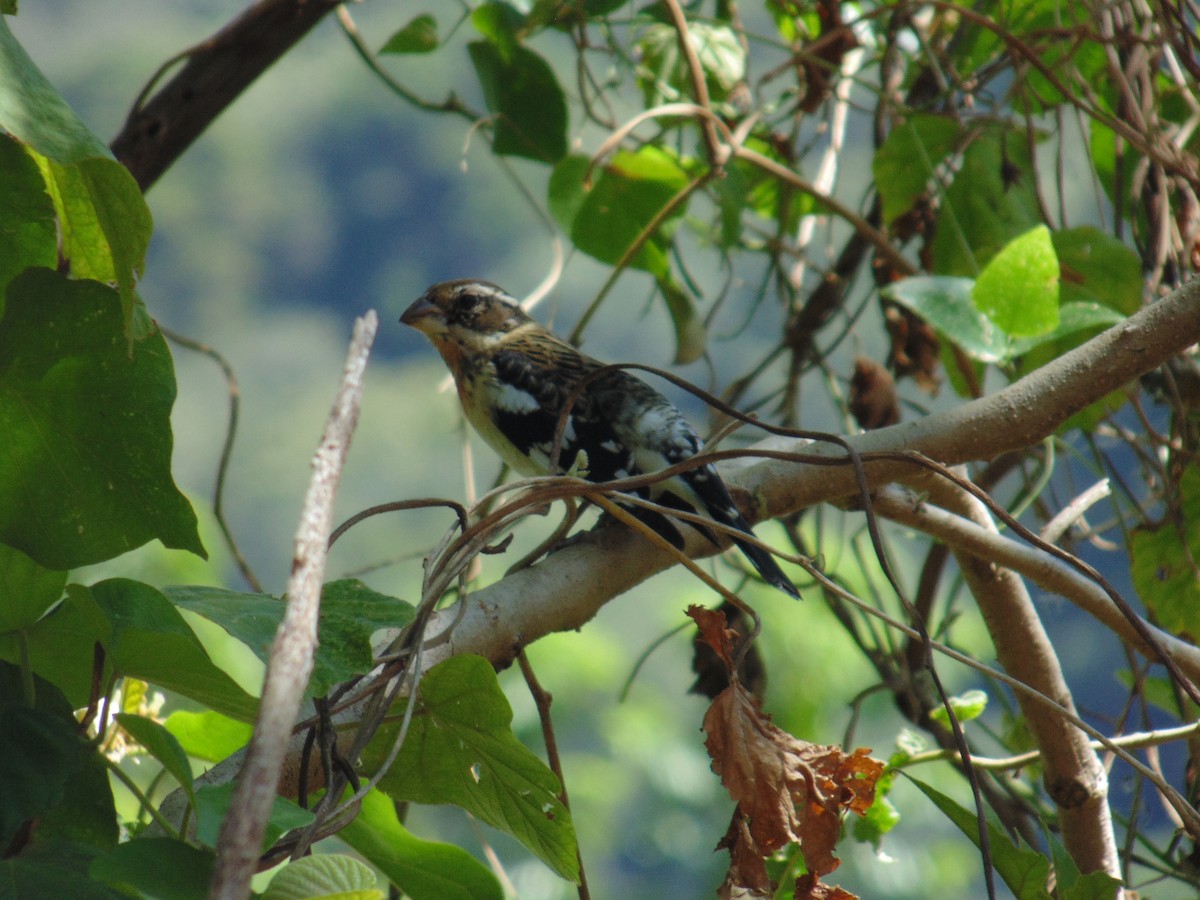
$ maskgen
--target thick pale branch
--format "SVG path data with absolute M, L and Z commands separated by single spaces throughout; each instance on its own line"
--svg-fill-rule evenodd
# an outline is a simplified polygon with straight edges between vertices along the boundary
M 1200 340 L 1200 282 L 1193 282 L 1000 392 L 943 413 L 849 438 L 858 452 L 914 450 L 948 465 L 989 458 L 1029 445 L 1050 434 L 1075 412 L 1117 389 Z M 451 636 L 427 655 L 428 665 L 460 652 L 478 653 L 501 665 L 512 660 L 518 648 L 550 632 L 576 629 L 586 622 L 609 600 L 672 564 L 672 558 L 623 528 L 601 528 L 535 565 L 471 595 Z M 722 468 L 730 484 L 748 490 L 756 500 L 759 519 L 783 515 L 816 503 L 840 499 L 855 493 L 854 475 L 849 465 L 823 466 L 769 460 L 736 468 Z M 869 464 L 867 470 L 872 486 L 919 475 L 910 464 L 889 461 Z M 845 459 L 840 448 L 771 438 L 758 447 L 818 454 L 833 459 Z M 449 626 L 460 612 L 447 609 L 434 618 L 429 634 Z M 711 546 L 699 539 L 688 548 L 695 553 L 713 552 Z
M 1042 758 L 1046 791 L 1057 807 L 1064 845 L 1082 872 L 1104 871 L 1118 880 L 1122 876 L 1107 799 L 1108 783 L 1106 773 L 1086 734 L 1055 712 L 1019 693 L 1016 698 Z M 1004 671 L 1075 713 L 1075 705 L 1051 641 L 1042 624 L 1021 577 L 1011 569 L 994 565 L 989 558 L 953 547 L 959 567 L 985 621 L 999 661 Z M 944 482 L 936 492 L 940 503 L 953 509 L 981 530 L 996 533 L 995 525 L 982 501 L 959 488 Z
M 217 857 L 210 898 L 246 897 L 256 868 L 265 829 L 289 749 L 292 731 L 313 668 L 319 608 L 335 495 L 360 410 L 364 370 L 379 321 L 373 311 L 356 322 L 343 378 L 312 465 L 314 469 L 298 528 L 286 609 L 270 654 L 255 728 L 229 811 L 223 823 L 217 847 Z

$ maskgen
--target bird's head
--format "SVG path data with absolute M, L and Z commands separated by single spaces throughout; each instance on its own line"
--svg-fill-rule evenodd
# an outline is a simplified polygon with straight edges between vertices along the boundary
M 483 280 L 464 279 L 434 284 L 404 312 L 399 321 L 426 334 L 441 351 L 447 342 L 468 350 L 483 349 L 521 326 L 533 322 L 513 297 L 496 285 Z

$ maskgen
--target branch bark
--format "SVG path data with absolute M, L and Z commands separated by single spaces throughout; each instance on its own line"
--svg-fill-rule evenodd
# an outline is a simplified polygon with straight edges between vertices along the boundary
M 217 845 L 215 872 L 209 895 L 214 900 L 238 900 L 249 895 L 251 877 L 255 873 L 264 834 L 290 745 L 291 735 L 312 670 L 317 641 L 319 607 L 336 491 L 359 413 L 366 363 L 379 321 L 372 310 L 356 322 L 343 377 L 313 463 L 313 473 L 297 533 L 285 615 L 279 627 L 269 659 L 255 729 Z
M 146 101 L 136 103 L 120 132 L 109 145 L 116 158 L 131 171 L 144 193 L 241 92 L 305 36 L 323 17 L 337 7 L 341 0 L 261 0 L 216 33 L 175 58 L 185 60 L 182 69 Z M 155 87 L 153 79 L 146 91 Z

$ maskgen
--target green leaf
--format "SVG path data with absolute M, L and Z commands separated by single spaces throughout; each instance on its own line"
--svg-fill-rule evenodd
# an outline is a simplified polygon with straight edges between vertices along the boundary
M 486 2 L 471 12 L 471 22 L 474 28 L 495 47 L 505 61 L 509 63 L 519 45 L 522 29 L 525 24 L 525 18 L 520 11 L 508 3 L 502 2 Z
M 406 25 L 391 36 L 379 51 L 380 54 L 422 54 L 431 52 L 439 46 L 436 20 L 431 14 L 421 14 L 410 20 Z
M 328 584 L 323 589 L 319 625 L 319 644 L 307 696 L 323 696 L 333 685 L 372 670 L 374 660 L 370 638 L 375 630 L 390 627 L 402 627 L 412 620 L 414 611 L 411 605 L 373 591 L 360 581 L 349 579 Z M 248 647 L 265 663 L 284 612 L 284 601 L 269 595 L 245 593 L 204 586 L 172 586 L 164 589 L 165 595 L 178 607 L 189 610 L 217 624 Z
M 1053 243 L 1062 271 L 1061 291 L 1065 306 L 1068 301 L 1089 302 L 1100 304 L 1127 316 L 1131 315 L 1141 307 L 1142 285 L 1142 266 L 1138 255 L 1122 241 L 1093 227 L 1083 226 L 1052 233 Z
M 68 585 L 66 598 L 54 611 L 26 630 L 26 648 L 32 668 L 60 688 L 74 707 L 86 706 L 92 689 L 94 651 L 97 643 L 104 652 L 102 683 L 114 674 L 133 676 L 174 691 L 227 714 L 252 722 L 258 702 L 242 690 L 231 677 L 214 665 L 185 621 L 160 592 L 145 584 L 125 579 L 111 579 L 92 586 Z M 0 657 L 11 660 L 19 658 L 22 650 L 15 636 L 0 636 Z
M 246 745 L 252 735 L 253 727 L 250 723 L 239 721 L 209 710 L 198 712 L 179 710 L 171 713 L 162 725 L 167 731 L 174 735 L 185 752 L 191 757 L 210 762 L 217 762 L 226 758 Z
M 960 695 L 948 697 L 949 703 L 955 715 L 959 722 L 966 722 L 979 717 L 987 707 L 988 699 L 986 692 L 979 690 L 970 690 Z M 949 717 L 944 706 L 939 706 L 930 711 L 930 717 L 944 725 L 949 727 Z
M 160 724 L 148 718 L 127 713 L 119 713 L 114 717 L 118 724 L 160 764 L 180 784 L 190 801 L 194 802 L 194 789 L 190 763 L 178 740 Z
M 57 214 L 62 241 L 62 251 L 74 277 L 116 284 L 120 293 L 127 335 L 133 333 L 136 279 L 142 274 L 153 225 L 150 213 L 139 187 L 129 171 L 110 158 L 86 159 L 69 166 L 39 156 L 38 161 Z
M 377 868 L 408 897 L 414 900 L 502 900 L 504 893 L 498 881 L 489 869 L 460 847 L 418 839 L 399 822 L 394 802 L 380 791 L 373 790 L 363 798 L 358 816 L 337 835 Z
M 205 557 L 194 512 L 171 478 L 172 436 L 169 417 L 175 397 L 174 369 L 165 341 L 157 331 L 131 343 L 126 339 L 118 297 L 112 289 L 92 281 L 75 281 L 45 269 L 29 269 L 10 283 L 0 329 L 0 464 L 0 541 L 10 544 L 50 569 L 64 569 L 109 559 L 156 538 L 168 547 L 186 549 Z
M 595 182 L 589 189 L 582 183 L 587 164 L 581 166 L 577 157 L 568 158 L 555 170 L 550 183 L 550 207 L 578 249 L 605 263 L 616 264 L 646 227 L 658 216 L 663 207 L 689 184 L 688 175 L 674 155 L 662 149 L 648 145 L 635 152 L 618 151 L 608 164 L 597 169 Z M 630 261 L 630 266 L 664 277 L 669 269 L 668 251 L 671 231 L 685 209 L 682 205 L 665 221 L 660 229 L 646 241 Z
M 976 307 L 1010 335 L 1025 337 L 1044 335 L 1054 330 L 1059 323 L 1059 265 L 1048 227 L 1039 225 L 1008 243 L 988 264 L 975 282 L 972 298 Z
M 1029 847 L 1017 847 L 1002 828 L 989 818 L 987 823 L 992 861 L 996 871 L 1018 900 L 1050 900 L 1051 895 L 1046 890 L 1051 867 L 1048 858 Z M 976 815 L 932 787 L 913 778 L 906 776 L 919 789 L 978 847 L 979 835 Z
M 54 207 L 36 162 L 16 140 L 0 132 L 0 198 L 0 245 L 5 249 L 0 255 L 0 291 L 25 268 L 36 266 L 54 268 L 58 258 L 58 239 Z
M 932 326 L 943 337 L 956 345 L 972 358 L 984 362 L 995 363 L 1007 361 L 1010 357 L 1010 345 L 1008 335 L 974 307 L 971 298 L 974 282 L 968 278 L 945 276 L 915 276 L 892 283 L 882 289 L 882 295 L 914 312 Z
M 3 665 L 5 691 L 0 708 L 0 808 L 0 846 L 8 847 L 24 822 L 40 817 L 64 801 L 68 784 L 91 751 L 89 746 L 76 732 L 76 724 L 68 709 L 65 714 L 21 705 L 20 675 L 10 665 Z
M 468 49 L 489 111 L 495 116 L 493 150 L 497 155 L 511 155 L 552 163 L 562 158 L 567 150 L 567 111 L 565 99 L 552 69 L 540 56 L 523 46 L 514 45 L 506 55 L 494 42 L 470 42 Z
M 38 69 L 11 32 L 6 21 L 0 18 L 0 127 L 35 149 L 39 154 L 65 164 L 75 163 L 90 157 L 111 157 L 111 153 L 102 141 L 90 132 Z
M 932 271 L 938 275 L 976 276 L 982 267 L 1011 240 L 1041 223 L 1040 209 L 1033 183 L 1033 170 L 1024 133 L 1006 132 L 998 128 L 979 136 L 964 153 L 961 166 L 943 196 L 943 209 L 932 245 Z
M 1130 537 L 1131 573 L 1134 585 L 1147 608 L 1160 625 L 1174 634 L 1194 636 L 1200 633 L 1200 579 L 1197 575 L 1194 561 L 1200 558 L 1200 469 L 1188 467 L 1180 478 L 1178 502 L 1179 520 L 1170 517 L 1158 526 L 1143 525 L 1135 529 Z
M 961 128 L 956 120 L 948 116 L 918 114 L 911 117 L 893 129 L 876 153 L 872 163 L 873 175 L 881 198 L 884 224 L 891 224 L 895 219 L 911 210 L 915 202 L 927 189 L 936 169 L 955 148 L 961 137 Z
M 16 549 L 0 543 L 0 633 L 17 630 L 32 624 L 55 602 L 60 598 L 67 579 L 67 571 L 47 569 Z
M 132 892 L 134 896 L 151 897 L 155 900 L 202 900 L 207 896 L 216 858 L 211 851 L 190 846 L 180 841 L 166 838 L 139 838 L 122 844 L 107 855 L 94 860 L 88 871 L 92 878 L 119 890 Z
M 570 814 L 557 797 L 561 786 L 552 771 L 516 739 L 511 730 L 512 712 L 496 680 L 491 664 L 480 656 L 466 655 L 452 658 L 432 668 L 420 682 L 418 707 L 397 759 L 378 786 L 391 797 L 423 803 L 453 803 L 471 812 L 483 821 L 515 837 L 559 875 L 574 882 L 579 878 L 576 842 Z M 397 737 L 402 699 L 393 723 L 380 730 L 363 755 L 365 771 L 375 771 Z
M 0 861 L 0 882 L 4 887 L 4 898 L 44 900 L 48 898 L 69 898 L 73 900 L 129 900 L 129 894 L 96 882 L 86 870 L 80 871 L 73 866 L 64 865 L 62 844 L 48 852 L 33 858 L 27 853 L 15 858 Z
M 1123 883 L 1101 870 L 1083 876 L 1074 860 L 1066 850 L 1061 841 L 1051 834 L 1048 839 L 1055 871 L 1056 893 L 1058 900 L 1115 900 Z
M 364 863 L 342 854 L 321 854 L 299 859 L 286 865 L 273 877 L 261 900 L 306 900 L 310 898 L 335 897 L 347 900 L 382 900 L 384 894 L 377 889 L 375 873 Z
M 230 807 L 235 787 L 234 781 L 222 785 L 201 787 L 196 792 L 196 839 L 205 847 L 215 847 L 222 823 Z M 264 835 L 263 849 L 269 848 L 281 836 L 291 830 L 305 827 L 315 819 L 314 815 L 293 802 L 276 796 Z

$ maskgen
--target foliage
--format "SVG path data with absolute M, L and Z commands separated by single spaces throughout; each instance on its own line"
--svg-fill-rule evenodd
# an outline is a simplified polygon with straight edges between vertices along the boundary
M 1198 107 L 1195 18 L 1163 9 L 1017 4 L 698 4 L 542 0 L 480 3 L 453 24 L 435 4 L 380 39 L 362 37 L 344 9 L 338 17 L 375 73 L 422 116 L 460 116 L 527 192 L 573 250 L 606 272 L 569 336 L 629 327 L 639 313 L 670 325 L 676 363 L 708 361 L 724 402 L 791 431 L 811 424 L 800 377 L 824 373 L 833 409 L 864 428 L 993 393 L 1094 339 L 1190 279 L 1197 237 L 1194 114 Z M 164 586 L 127 577 L 79 578 L 70 572 L 153 542 L 206 557 L 196 514 L 171 473 L 176 373 L 168 342 L 138 292 L 153 227 L 136 159 L 117 160 L 58 94 L 0 17 L 0 629 L 0 880 L 20 896 L 197 896 L 205 892 L 257 701 L 207 635 L 214 624 L 238 652 L 266 663 L 289 598 L 212 586 Z M 972 649 L 1026 679 L 1009 649 L 1024 614 L 998 615 L 972 565 L 983 552 L 954 544 L 960 582 L 940 545 L 866 527 L 866 514 L 838 519 L 847 534 L 792 506 L 780 530 L 797 556 L 822 558 L 805 594 L 823 601 L 897 709 L 939 749 L 896 753 L 887 773 L 860 748 L 801 741 L 764 712 L 762 661 L 745 650 L 746 619 L 772 633 L 757 584 L 739 590 L 739 617 L 698 613 L 719 684 L 703 724 L 714 770 L 736 806 L 729 832 L 710 836 L 731 858 L 721 896 L 851 897 L 826 881 L 854 841 L 885 847 L 909 825 L 892 804 L 898 769 L 957 759 L 986 813 L 918 782 L 937 812 L 977 844 L 986 881 L 994 871 L 1021 897 L 1112 897 L 1151 871 L 1193 884 L 1188 848 L 1160 840 L 1140 788 L 1147 780 L 1185 820 L 1191 788 L 1122 757 L 1139 786 L 1117 817 L 1107 796 L 1082 827 L 1062 792 L 1094 771 L 1053 769 L 1062 753 L 1031 694 L 1053 693 L 1054 716 L 1107 740 L 1150 709 L 1190 723 L 1200 697 L 1178 667 L 1155 679 L 1145 633 L 1106 623 L 1132 650 L 1121 703 L 1015 684 L 986 669 L 956 697 L 947 696 L 931 652 L 989 637 Z M 273 862 L 335 830 L 371 866 L 334 852 L 290 862 L 272 879 L 265 896 L 381 896 L 375 872 L 412 897 L 502 897 L 501 880 L 462 848 L 424 839 L 397 816 L 405 804 L 453 804 L 513 838 L 568 885 L 588 875 L 575 832 L 590 811 L 570 808 L 551 730 L 543 725 L 550 764 L 523 745 L 494 667 L 513 660 L 461 654 L 421 669 L 447 638 L 424 633 L 435 608 L 492 579 L 508 532 L 547 503 L 580 495 L 572 479 L 550 479 L 515 497 L 501 492 L 448 520 L 446 537 L 428 536 L 422 596 L 410 604 L 349 579 L 326 584 L 303 733 L 309 741 L 272 809 L 263 858 Z M 1196 362 L 1183 354 L 1109 397 L 1027 398 L 1022 417 L 1047 423 L 1038 439 L 931 491 L 931 504 L 977 527 L 964 508 L 984 494 L 994 518 L 1053 562 L 1089 541 L 1108 553 L 1109 582 L 1134 584 L 1149 620 L 1193 649 L 1200 529 Z M 1109 477 L 1117 493 L 1088 513 L 1077 483 Z M 447 79 L 444 100 L 424 99 L 404 84 L 419 73 Z M 1101 837 L 1116 817 L 1127 832 L 1122 860 Z M 989 449 L 1005 427 L 996 420 L 978 440 Z M 120 810 L 113 787 L 136 799 L 135 812 Z M 172 693 L 167 716 L 149 685 Z M 933 398 L 943 377 L 958 397 Z M 1051 647 L 1035 664 L 1058 671 Z M 985 614 L 961 600 L 965 582 Z

